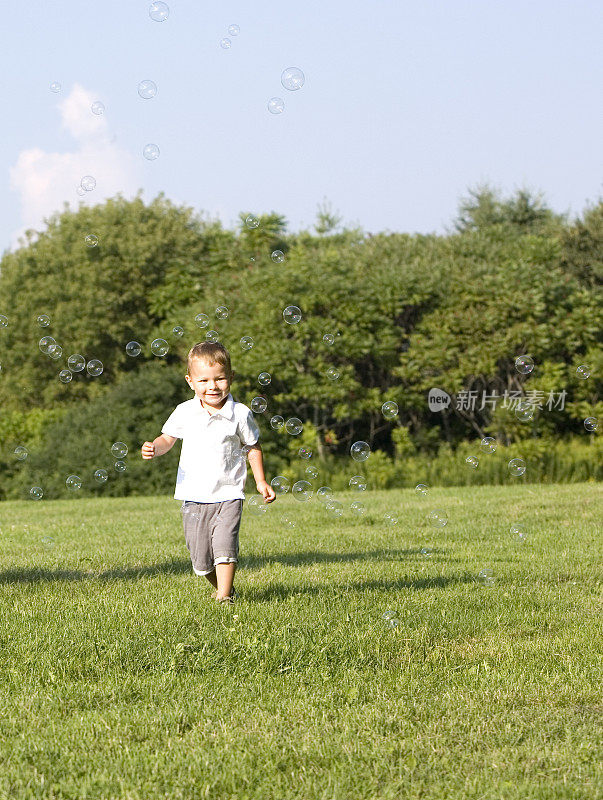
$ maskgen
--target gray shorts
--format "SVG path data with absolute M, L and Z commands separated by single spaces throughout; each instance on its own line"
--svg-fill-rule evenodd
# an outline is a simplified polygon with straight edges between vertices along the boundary
M 182 511 L 185 539 L 190 555 L 194 572 L 198 575 L 205 575 L 212 572 L 216 564 L 238 562 L 239 532 L 243 501 L 238 499 L 214 503 L 200 503 L 193 501 L 185 501 L 182 505 Z

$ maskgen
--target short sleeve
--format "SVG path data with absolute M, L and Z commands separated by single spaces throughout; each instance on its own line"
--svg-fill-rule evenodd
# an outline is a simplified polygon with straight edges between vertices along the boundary
M 184 437 L 184 416 L 180 407 L 181 406 L 177 406 L 163 426 L 161 432 L 170 436 L 181 439 Z
M 242 445 L 250 446 L 256 444 L 259 438 L 259 429 L 253 415 L 252 411 L 246 407 L 244 407 L 244 413 L 242 414 L 237 427 L 237 433 Z

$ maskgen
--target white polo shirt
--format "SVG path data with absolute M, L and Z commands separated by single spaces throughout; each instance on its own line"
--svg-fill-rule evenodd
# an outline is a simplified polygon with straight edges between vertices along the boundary
M 251 410 L 242 403 L 235 402 L 230 394 L 222 408 L 211 414 L 203 408 L 200 399 L 196 397 L 178 405 L 163 426 L 162 433 L 182 439 L 182 447 L 178 469 L 175 499 L 212 503 L 244 498 L 244 487 L 247 473 L 245 456 L 241 447 L 255 444 L 259 437 L 259 430 Z

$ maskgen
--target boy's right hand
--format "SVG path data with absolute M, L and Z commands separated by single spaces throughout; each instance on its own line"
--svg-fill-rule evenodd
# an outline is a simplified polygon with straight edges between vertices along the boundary
M 155 447 L 153 442 L 146 441 L 142 446 L 141 450 L 142 458 L 146 460 L 153 459 L 155 455 Z

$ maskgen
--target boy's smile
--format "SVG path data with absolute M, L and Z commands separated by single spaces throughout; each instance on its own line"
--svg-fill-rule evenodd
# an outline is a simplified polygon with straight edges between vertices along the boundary
M 210 364 L 195 358 L 187 375 L 185 376 L 188 384 L 200 401 L 203 407 L 210 412 L 222 408 L 229 394 L 232 375 L 228 373 L 224 366 L 216 363 Z

